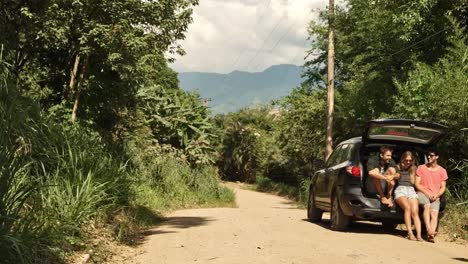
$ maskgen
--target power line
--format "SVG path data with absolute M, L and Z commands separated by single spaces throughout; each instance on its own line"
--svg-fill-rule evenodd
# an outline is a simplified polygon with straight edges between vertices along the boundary
M 275 44 L 271 50 L 268 52 L 271 52 L 275 50 L 275 49 L 278 45 L 286 36 L 297 23 L 297 21 L 293 23 L 288 29 L 280 38 Z
M 288 69 L 285 74 L 284 73 L 282 79 L 281 84 L 285 84 L 284 83 L 286 79 L 286 77 L 289 73 L 291 69 Z M 299 50 L 294 57 L 291 63 L 292 65 L 294 62 L 297 58 L 302 50 Z M 306 38 L 304 42 L 301 46 L 302 47 L 304 47 L 307 42 L 308 39 Z
M 266 14 L 271 2 L 271 0 L 269 0 L 264 12 L 263 13 L 260 17 L 255 26 L 255 31 L 257 28 L 257 27 L 260 23 L 265 15 Z M 247 49 L 247 47 L 246 46 L 238 56 L 235 61 L 230 67 L 231 68 L 233 68 L 238 62 L 242 56 L 243 56 Z M 226 76 L 223 80 L 223 82 L 225 78 L 227 78 Z
M 445 31 L 446 30 L 445 28 L 443 29 L 438 31 L 417 42 L 400 50 L 389 55 L 384 57 L 391 57 L 402 52 L 418 45 L 423 42 L 424 42 L 433 37 Z M 308 56 L 311 55 L 319 55 L 324 54 L 322 53 L 327 51 L 315 51 L 318 53 L 313 52 L 308 54 Z
M 285 12 L 282 17 L 278 20 L 274 27 L 272 28 L 267 36 L 264 40 L 260 48 L 261 49 L 258 49 L 254 57 L 252 57 L 248 63 L 247 62 L 246 68 L 250 65 L 252 61 L 256 59 L 256 58 L 259 54 L 259 52 L 263 49 L 265 45 L 267 40 L 269 39 L 272 34 L 276 29 L 284 18 L 285 18 L 286 14 Z M 221 85 L 226 82 L 227 78 L 228 78 L 228 74 L 226 74 L 224 78 L 221 81 L 220 85 Z
M 446 30 L 445 28 L 437 32 L 432 34 L 425 38 L 413 44 L 392 54 L 388 55 L 388 57 L 391 57 L 406 50 L 418 45 L 419 44 L 441 33 Z
M 256 53 L 247 64 L 246 67 L 247 68 L 251 63 L 251 62 L 255 60 L 259 54 L 262 49 L 263 51 L 264 45 L 265 47 L 266 42 L 270 37 L 271 35 L 276 29 L 284 18 L 285 18 L 286 14 L 285 12 L 281 18 L 280 18 L 276 24 L 269 33 L 267 37 L 264 40 L 262 44 L 260 49 L 258 49 Z
M 284 39 L 291 30 L 297 23 L 297 21 L 292 24 L 291 24 L 287 30 L 278 40 L 268 52 L 273 52 L 281 41 Z M 259 68 L 258 67 L 261 63 L 261 62 L 254 67 L 255 70 Z

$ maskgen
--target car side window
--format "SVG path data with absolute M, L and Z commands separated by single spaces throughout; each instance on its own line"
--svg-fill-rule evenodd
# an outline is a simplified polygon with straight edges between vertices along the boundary
M 348 150 L 346 156 L 347 157 L 343 160 L 345 161 L 350 160 L 348 161 L 352 161 L 354 158 L 356 150 L 356 144 L 349 144 Z
M 339 162 L 337 164 L 341 163 L 345 161 L 349 160 L 349 155 L 351 148 L 352 145 L 350 144 L 343 144 L 340 150 L 341 154 L 339 156 Z
M 327 167 L 331 167 L 335 165 L 340 163 L 340 157 L 342 153 L 342 151 L 341 151 L 343 146 L 338 146 L 332 153 L 331 155 L 327 161 Z

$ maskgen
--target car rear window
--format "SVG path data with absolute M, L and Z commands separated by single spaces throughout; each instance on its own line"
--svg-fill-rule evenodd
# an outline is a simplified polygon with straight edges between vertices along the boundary
M 372 139 L 395 140 L 427 144 L 427 143 L 431 142 L 434 138 L 439 136 L 441 132 L 438 130 L 433 130 L 429 128 L 425 128 L 421 127 L 413 128 L 406 126 L 397 126 L 393 125 L 391 126 L 374 126 L 370 128 L 369 133 L 369 138 Z

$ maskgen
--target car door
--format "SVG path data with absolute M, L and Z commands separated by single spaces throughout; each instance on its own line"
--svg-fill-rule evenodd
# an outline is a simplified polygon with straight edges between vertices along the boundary
M 338 158 L 339 152 L 338 150 L 341 148 L 341 144 L 335 148 L 335 149 L 330 156 L 326 162 L 325 167 L 325 169 L 318 171 L 317 171 L 315 182 L 315 188 L 316 202 L 319 203 L 324 203 L 326 206 L 329 202 L 328 193 L 327 195 L 328 189 L 328 180 L 330 167 L 331 165 L 336 163 L 336 159 Z
M 338 175 L 343 168 L 347 165 L 346 160 L 347 162 L 348 153 L 350 149 L 350 144 L 343 144 L 338 146 L 334 152 L 334 156 L 330 158 L 330 162 L 327 165 L 325 181 L 326 188 L 326 192 L 325 196 L 324 201 L 328 206 L 331 206 L 331 195 L 336 182 L 337 182 Z

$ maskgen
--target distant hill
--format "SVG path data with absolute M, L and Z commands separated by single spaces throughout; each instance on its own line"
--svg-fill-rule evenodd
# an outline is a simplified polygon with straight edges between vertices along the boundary
M 286 95 L 294 88 L 300 85 L 302 81 L 301 77 L 302 67 L 290 64 L 273 65 L 262 72 L 257 72 L 253 73 L 240 71 L 234 71 L 228 74 L 224 74 L 200 72 L 183 72 L 178 74 L 181 88 L 188 91 L 198 90 L 202 97 L 210 100 L 209 105 L 214 113 L 225 113 L 239 110 L 241 108 L 256 104 L 268 102 Z

